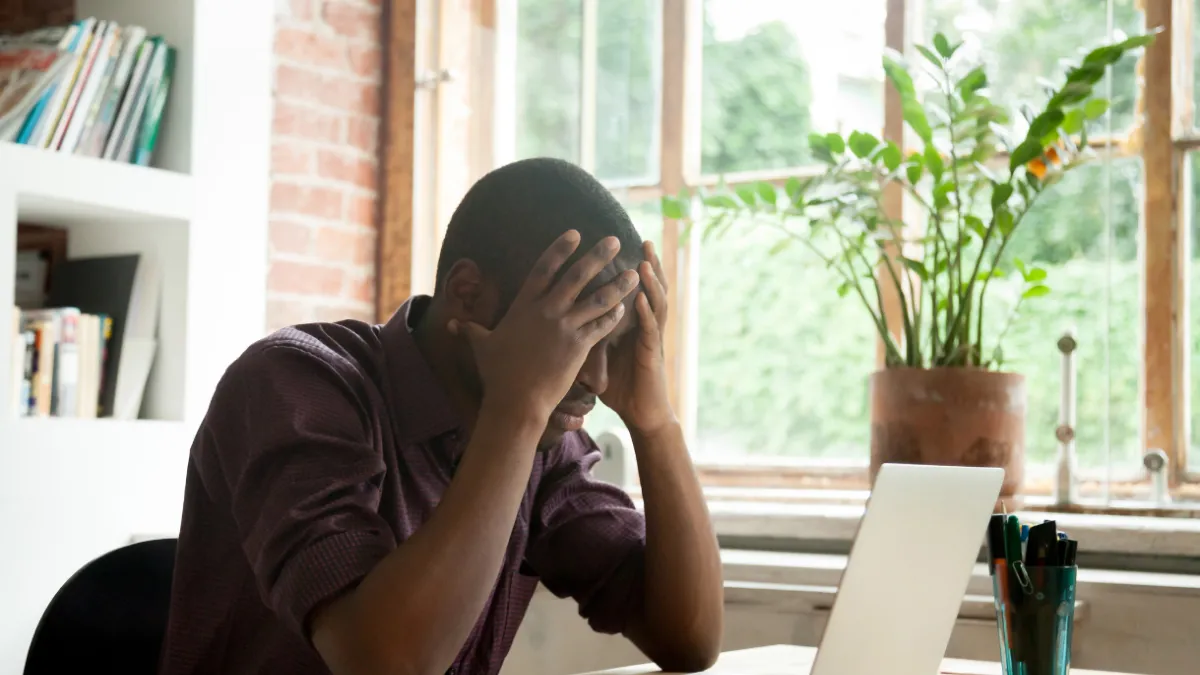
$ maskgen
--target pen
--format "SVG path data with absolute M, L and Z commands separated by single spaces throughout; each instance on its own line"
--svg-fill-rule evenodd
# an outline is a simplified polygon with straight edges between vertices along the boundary
M 988 561 L 989 573 L 995 575 L 997 567 L 1003 569 L 1005 557 L 1004 524 L 1005 516 L 1001 514 L 993 514 L 988 523 L 986 543 L 988 548 Z

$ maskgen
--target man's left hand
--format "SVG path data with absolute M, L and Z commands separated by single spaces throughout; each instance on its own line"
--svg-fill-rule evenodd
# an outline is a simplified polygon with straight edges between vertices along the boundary
M 652 242 L 646 241 L 644 245 L 645 260 L 638 268 L 642 289 L 635 299 L 639 328 L 618 344 L 609 364 L 609 382 L 605 393 L 600 396 L 601 401 L 619 415 L 631 433 L 649 434 L 656 432 L 675 422 L 676 418 L 669 401 L 664 358 L 663 339 L 667 318 L 667 286 L 661 264 Z

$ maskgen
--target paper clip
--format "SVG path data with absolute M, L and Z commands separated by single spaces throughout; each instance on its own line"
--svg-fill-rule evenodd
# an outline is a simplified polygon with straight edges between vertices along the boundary
M 1019 585 L 1026 595 L 1033 595 L 1035 590 L 1025 565 L 1023 561 L 1018 560 L 1013 563 L 1013 569 Z

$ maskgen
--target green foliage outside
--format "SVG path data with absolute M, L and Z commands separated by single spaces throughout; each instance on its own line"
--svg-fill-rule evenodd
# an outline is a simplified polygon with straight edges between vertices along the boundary
M 704 245 L 701 258 L 697 454 L 718 459 L 749 455 L 865 460 L 868 438 L 866 381 L 876 362 L 873 328 L 860 308 L 837 296 L 834 277 L 797 247 L 768 258 L 769 234 L 748 232 Z M 1015 256 L 1046 269 L 1052 293 L 1027 304 L 1004 340 L 1007 366 L 1026 375 L 1029 393 L 1028 445 L 1032 461 L 1048 460 L 1053 454 L 1059 395 L 1059 355 L 1053 343 L 1064 328 L 1073 326 L 1079 343 L 1079 447 L 1083 464 L 1101 467 L 1111 453 L 1119 467 L 1138 459 L 1139 299 L 1137 249 L 1141 160 L 1129 159 L 1073 171 L 1032 211 L 1010 249 Z M 702 162 L 706 174 L 798 165 L 810 162 L 805 138 L 811 130 L 810 68 L 785 23 L 768 22 L 738 39 L 717 43 L 711 25 L 705 27 Z M 996 20 L 979 39 L 1001 103 L 1038 95 L 1036 76 L 1059 71 L 1056 61 L 1102 42 L 1107 34 L 1105 2 L 1081 0 L 929 0 L 927 31 L 955 33 L 964 16 L 990 13 Z M 600 81 L 609 96 L 598 96 L 597 167 L 601 178 L 619 180 L 657 171 L 657 39 L 643 30 L 659 30 L 655 1 L 600 3 Z M 578 159 L 578 5 L 554 0 L 521 0 L 518 78 L 519 118 L 518 151 L 522 156 L 549 155 Z M 1113 68 L 1113 128 L 1123 130 L 1133 117 L 1133 63 L 1124 61 Z M 1129 34 L 1138 33 L 1141 19 L 1130 0 L 1113 0 L 1115 26 Z M 1200 316 L 1200 238 L 1193 218 L 1192 317 Z M 1200 364 L 1192 372 L 1193 410 L 1200 412 Z M 639 226 L 656 227 L 654 215 L 631 207 Z M 588 425 L 596 430 L 616 421 L 600 413 Z M 1193 330 L 1193 355 L 1200 360 L 1200 330 Z M 997 301 L 987 320 L 1004 318 Z M 1193 430 L 1200 429 L 1200 414 L 1193 412 Z

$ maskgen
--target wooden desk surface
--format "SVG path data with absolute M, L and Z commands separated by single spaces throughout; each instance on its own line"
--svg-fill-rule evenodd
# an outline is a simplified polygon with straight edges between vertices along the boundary
M 706 672 L 712 675 L 801 675 L 808 672 L 816 653 L 816 648 L 788 645 L 771 646 L 723 653 L 714 667 Z M 1001 671 L 999 664 L 951 659 L 946 659 L 942 666 L 941 675 L 999 675 Z M 597 672 L 590 675 L 644 675 L 661 672 L 652 666 L 644 665 Z M 1097 671 L 1086 671 L 1072 668 L 1072 675 L 1119 675 L 1115 673 L 1104 673 Z

